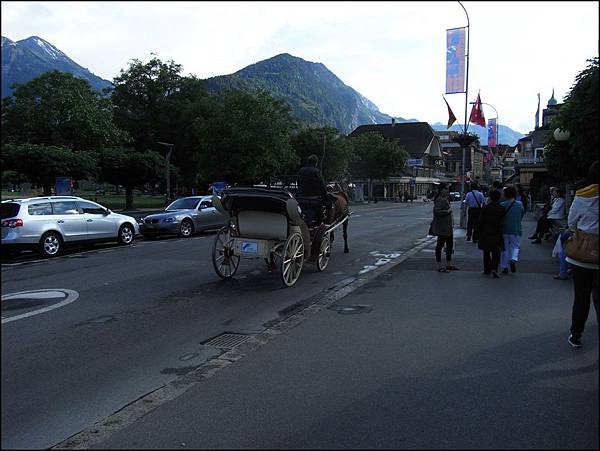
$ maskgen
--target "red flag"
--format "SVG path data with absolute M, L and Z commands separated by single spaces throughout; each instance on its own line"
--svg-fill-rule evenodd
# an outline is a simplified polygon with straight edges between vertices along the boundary
M 456 122 L 456 118 L 451 109 L 449 105 L 444 96 L 443 97 L 448 109 L 449 119 L 448 118 L 447 129 L 448 129 L 451 127 L 454 122 Z
M 485 127 L 485 120 L 482 109 L 481 99 L 479 93 L 477 99 L 477 100 L 473 106 L 470 116 L 469 122 Z

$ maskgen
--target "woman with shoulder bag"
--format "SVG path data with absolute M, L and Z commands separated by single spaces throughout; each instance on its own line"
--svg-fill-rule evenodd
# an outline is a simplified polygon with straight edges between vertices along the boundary
M 588 172 L 588 186 L 578 190 L 569 211 L 568 222 L 569 229 L 573 231 L 574 235 L 568 239 L 565 244 L 566 260 L 573 266 L 574 300 L 572 310 L 572 319 L 568 341 L 571 346 L 575 348 L 582 347 L 581 338 L 589 312 L 591 297 L 593 301 L 597 320 L 599 316 L 599 285 L 598 246 L 598 216 L 599 212 L 598 205 L 598 161 L 594 161 Z
M 439 272 L 446 272 L 459 269 L 451 264 L 453 249 L 453 222 L 452 209 L 448 197 L 448 190 L 445 183 L 441 183 L 434 199 L 433 218 L 430 228 L 430 234 L 438 236 L 435 254 Z M 446 265 L 442 265 L 441 260 L 441 251 L 445 245 Z

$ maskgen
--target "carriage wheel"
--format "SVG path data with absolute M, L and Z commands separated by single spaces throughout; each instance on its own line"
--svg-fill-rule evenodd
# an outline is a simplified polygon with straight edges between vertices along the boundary
M 304 246 L 302 236 L 297 232 L 289 236 L 284 245 L 280 259 L 280 268 L 282 280 L 285 286 L 290 287 L 294 285 L 298 279 L 301 272 L 304 258 Z
M 322 239 L 319 252 L 317 259 L 317 270 L 322 272 L 326 268 L 329 262 L 331 253 L 331 244 L 330 240 L 329 235 L 325 235 Z
M 212 259 L 214 268 L 217 275 L 223 279 L 229 279 L 235 274 L 238 268 L 240 260 L 240 257 L 234 254 L 234 242 L 230 235 L 229 227 L 223 227 L 218 232 L 215 238 L 213 248 Z

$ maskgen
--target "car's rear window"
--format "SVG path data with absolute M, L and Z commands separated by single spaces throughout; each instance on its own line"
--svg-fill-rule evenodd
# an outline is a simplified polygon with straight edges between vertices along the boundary
M 8 203 L 1 203 L 0 209 L 0 213 L 1 219 L 16 217 L 19 212 L 20 208 L 20 204 L 16 203 L 10 203 L 6 202 Z

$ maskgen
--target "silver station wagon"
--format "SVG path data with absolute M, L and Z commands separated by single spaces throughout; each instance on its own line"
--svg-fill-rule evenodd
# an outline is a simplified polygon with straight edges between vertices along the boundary
M 25 199 L 6 200 L 0 203 L 1 213 L 1 242 L 2 250 L 11 252 L 23 249 L 34 249 L 46 257 L 58 256 L 65 245 L 86 242 L 115 241 L 124 245 L 132 244 L 135 235 L 139 233 L 139 228 L 135 218 L 116 213 L 94 202 L 72 196 L 51 196 Z
M 163 212 L 155 214 L 149 215 L 141 219 L 140 226 L 140 232 L 145 237 L 152 237 L 162 234 L 176 234 L 182 237 L 190 237 L 193 233 L 211 229 L 217 229 L 229 223 L 229 217 L 222 214 L 212 206 L 212 196 L 191 196 L 178 199 L 171 203 Z

